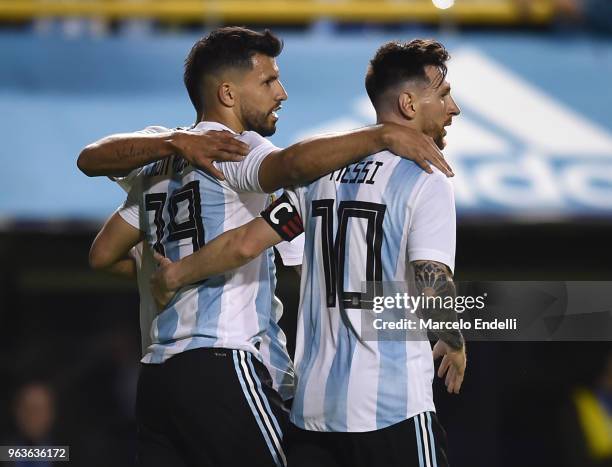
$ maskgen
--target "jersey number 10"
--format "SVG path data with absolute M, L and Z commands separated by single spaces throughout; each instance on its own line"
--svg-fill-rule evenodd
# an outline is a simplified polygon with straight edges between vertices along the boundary
M 334 218 L 333 214 L 334 204 L 334 199 L 322 199 L 312 201 L 312 217 L 321 217 L 321 241 L 326 290 L 327 307 L 336 307 L 337 283 L 340 287 L 339 295 L 342 308 L 351 308 L 370 309 L 373 303 L 373 298 L 379 291 L 374 289 L 382 287 L 382 274 L 381 251 L 383 235 L 382 229 L 386 206 L 382 204 L 359 201 L 344 201 L 340 202 L 337 215 L 338 219 L 338 229 L 334 240 Z M 351 218 L 361 218 L 367 221 L 365 241 L 366 253 L 366 267 L 365 276 L 367 283 L 367 293 L 344 291 L 344 280 L 348 223 Z M 359 248 L 355 245 L 351 248 Z

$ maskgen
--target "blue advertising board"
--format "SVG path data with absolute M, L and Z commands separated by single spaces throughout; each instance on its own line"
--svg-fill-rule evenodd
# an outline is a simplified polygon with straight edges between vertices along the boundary
M 451 53 L 448 79 L 462 113 L 448 130 L 446 156 L 457 174 L 453 180 L 459 216 L 516 221 L 561 221 L 578 217 L 612 218 L 612 40 L 590 38 L 517 34 L 507 35 L 478 33 L 435 37 L 447 45 Z M 0 203 L 0 219 L 103 219 L 124 199 L 121 190 L 106 179 L 90 179 L 78 172 L 75 161 L 81 147 L 107 134 L 137 130 L 155 123 L 171 127 L 193 124 L 194 113 L 182 84 L 182 62 L 197 36 L 110 37 L 70 40 L 58 36 L 0 35 L 0 105 L 3 134 Z M 282 147 L 314 134 L 349 129 L 371 123 L 376 119 L 363 86 L 366 65 L 378 46 L 387 40 L 414 38 L 411 33 L 393 35 L 285 35 L 285 49 L 278 61 L 289 98 L 283 107 L 273 142 Z

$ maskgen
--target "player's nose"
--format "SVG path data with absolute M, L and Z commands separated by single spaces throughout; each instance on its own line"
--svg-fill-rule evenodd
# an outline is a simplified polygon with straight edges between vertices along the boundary
M 278 84 L 279 86 L 277 99 L 280 101 L 284 101 L 288 99 L 288 95 L 283 85 L 279 79 Z
M 449 113 L 453 116 L 457 116 L 460 115 L 461 111 L 460 107 L 457 104 L 451 96 L 450 101 Z

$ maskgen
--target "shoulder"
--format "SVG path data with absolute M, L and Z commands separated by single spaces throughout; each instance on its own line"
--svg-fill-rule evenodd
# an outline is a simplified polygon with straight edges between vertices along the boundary
M 252 131 L 246 131 L 239 135 L 238 139 L 244 142 L 250 146 L 251 150 L 259 146 L 264 145 L 271 147 L 275 147 L 275 145 L 269 140 L 260 135 L 256 132 Z
M 154 126 L 149 126 L 137 132 L 137 133 L 146 134 L 151 134 L 162 133 L 170 131 L 170 129 L 162 126 L 152 125 Z
M 433 173 L 429 174 L 423 171 L 424 172 L 422 176 L 424 185 L 430 185 L 433 189 L 443 191 L 453 190 L 453 186 L 450 178 L 448 177 L 438 169 L 432 166 Z
M 432 166 L 433 172 L 431 175 L 424 171 L 420 176 L 414 191 L 413 202 L 417 204 L 429 202 L 435 200 L 440 203 L 449 203 L 454 204 L 454 190 L 452 182 L 447 176 L 437 169 Z

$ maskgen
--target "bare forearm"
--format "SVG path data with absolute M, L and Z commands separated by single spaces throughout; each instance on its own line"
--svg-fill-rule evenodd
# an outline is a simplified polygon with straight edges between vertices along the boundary
M 251 261 L 267 249 L 281 241 L 280 236 L 261 218 L 257 218 L 238 228 L 225 232 L 208 243 L 202 248 L 193 254 L 175 263 L 171 263 L 164 269 L 164 284 L 167 289 L 174 290 L 203 280 L 212 276 L 218 275 L 237 268 Z
M 377 125 L 352 131 L 347 133 L 316 138 L 297 144 L 288 148 L 292 153 L 294 171 L 298 176 L 297 183 L 305 183 L 359 160 L 369 155 L 384 149 L 382 125 Z
M 80 154 L 77 163 L 80 170 L 88 176 L 123 176 L 135 169 L 146 165 L 154 161 L 170 156 L 173 152 L 173 131 L 153 134 L 136 134 L 132 133 L 112 135 L 102 139 L 85 147 Z
M 259 173 L 260 183 L 263 189 L 268 192 L 272 192 L 280 188 L 304 184 L 386 148 L 387 144 L 387 134 L 384 125 L 375 125 L 339 134 L 319 136 L 297 143 L 281 151 L 268 161 L 265 160 Z M 265 167 L 264 164 L 268 164 L 274 167 Z
M 120 260 L 115 263 L 105 271 L 114 275 L 120 276 L 131 279 L 136 279 L 136 266 L 134 258 L 125 258 Z
M 427 302 L 429 305 L 420 310 L 423 318 L 427 319 L 431 318 L 435 322 L 449 325 L 457 321 L 457 314 L 453 307 L 446 309 L 443 305 L 447 297 L 452 297 L 453 303 L 456 296 L 456 289 L 450 272 L 446 266 L 440 263 L 432 261 L 415 261 L 413 264 L 415 275 L 415 281 L 417 293 L 427 298 L 434 297 L 434 299 Z M 463 336 L 459 330 L 453 329 L 449 326 L 441 326 L 441 330 L 432 331 L 435 336 L 450 346 L 454 351 L 463 348 Z
M 169 265 L 166 275 L 166 280 L 170 289 L 177 289 L 192 284 L 237 268 L 249 262 L 255 256 L 244 254 L 240 247 L 242 235 L 238 229 L 234 229 L 214 239 L 203 248 L 175 263 Z

